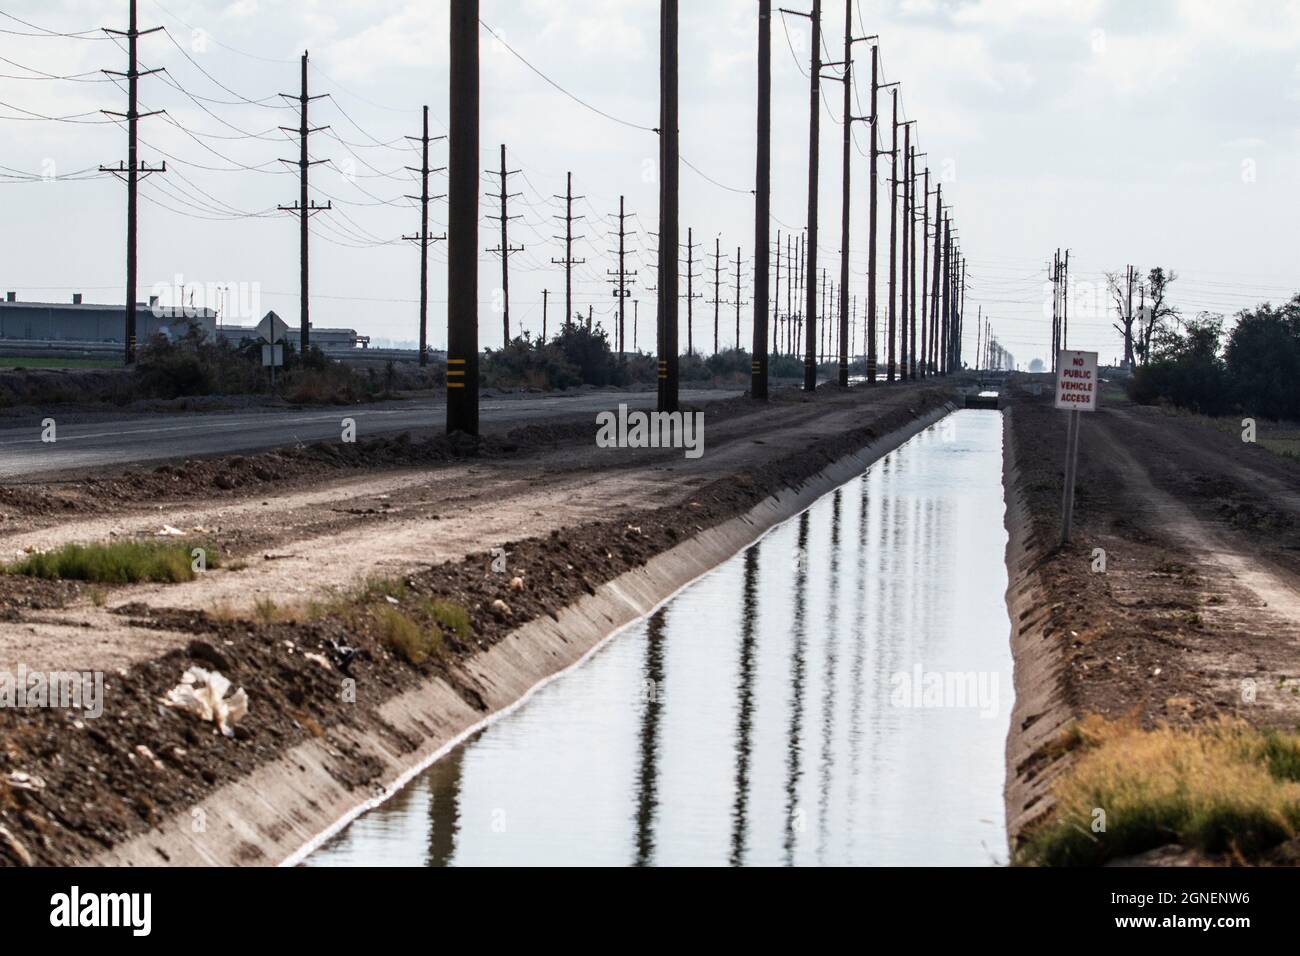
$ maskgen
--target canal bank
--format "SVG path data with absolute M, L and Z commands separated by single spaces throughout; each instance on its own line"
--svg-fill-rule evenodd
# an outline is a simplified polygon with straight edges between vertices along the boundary
M 866 469 L 874 461 L 951 411 L 938 389 L 916 392 L 913 407 L 875 419 L 865 415 L 858 429 L 857 451 L 826 462 L 825 443 L 811 442 L 803 459 L 783 465 L 788 484 L 736 517 L 704 529 L 644 565 L 597 586 L 594 591 L 551 616 L 538 617 L 461 666 L 476 688 L 477 701 L 437 677 L 379 705 L 372 720 L 325 725 L 318 735 L 290 747 L 278 757 L 221 786 L 191 807 L 95 858 L 100 863 L 268 864 L 286 861 L 393 792 L 404 781 L 461 738 L 519 701 L 542 681 L 574 665 L 614 631 L 647 614 L 668 597 L 828 491 Z M 194 828 L 197 819 L 206 821 L 202 832 Z

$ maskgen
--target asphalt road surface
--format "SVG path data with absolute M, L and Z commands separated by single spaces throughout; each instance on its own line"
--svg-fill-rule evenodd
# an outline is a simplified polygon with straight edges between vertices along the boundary
M 15 482 L 45 474 L 163 460 L 249 452 L 340 438 L 343 418 L 355 419 L 357 439 L 414 430 L 445 427 L 445 400 L 321 409 L 136 415 L 83 423 L 56 424 L 56 442 L 44 442 L 39 418 L 24 426 L 0 428 L 0 482 Z M 600 392 L 571 395 L 527 396 L 482 400 L 480 407 L 481 424 L 519 424 L 561 416 L 594 415 L 625 403 L 631 408 L 652 409 L 657 399 L 654 392 Z M 699 403 L 735 397 L 739 390 L 682 390 L 682 402 Z

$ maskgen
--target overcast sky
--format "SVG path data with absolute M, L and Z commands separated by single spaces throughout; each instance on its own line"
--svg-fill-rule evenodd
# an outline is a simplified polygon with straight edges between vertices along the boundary
M 1205 310 L 1227 313 L 1300 290 L 1293 217 L 1300 197 L 1300 2 L 1289 0 L 852 0 L 855 32 L 880 35 L 884 80 L 901 82 L 900 104 L 953 208 L 970 268 L 966 318 L 971 358 L 979 307 L 1021 364 L 1046 356 L 1051 326 L 1044 285 L 1052 252 L 1069 247 L 1076 294 L 1069 344 L 1113 356 L 1121 349 L 1104 309 L 1104 272 L 1160 264 L 1180 274 L 1172 299 L 1190 315 Z M 313 324 L 354 327 L 379 339 L 413 340 L 417 322 L 418 250 L 399 236 L 418 231 L 417 182 L 403 167 L 420 165 L 403 136 L 419 134 L 421 105 L 429 104 L 433 135 L 443 133 L 448 115 L 447 0 L 140 0 L 140 26 L 168 29 L 140 39 L 141 66 L 168 70 L 140 81 L 141 108 L 167 112 L 141 121 L 142 159 L 169 165 L 141 188 L 140 299 L 185 282 L 233 287 L 226 314 L 271 309 L 297 324 L 297 220 L 274 207 L 298 198 L 297 174 L 277 159 L 297 157 L 297 144 L 276 129 L 299 121 L 277 93 L 298 91 L 300 54 L 311 51 L 310 92 L 331 95 L 312 104 L 312 156 L 333 162 L 312 168 L 312 197 L 335 206 L 312 221 Z M 626 195 L 638 281 L 653 287 L 657 137 L 638 128 L 657 125 L 658 3 L 653 0 L 482 0 L 481 17 L 510 47 L 582 104 L 542 79 L 485 30 L 482 34 L 482 153 L 484 170 L 495 169 L 505 142 L 512 176 L 511 241 L 527 248 L 510 261 L 515 327 L 540 330 L 543 288 L 551 290 L 551 329 L 563 313 L 557 195 L 571 169 L 578 201 L 576 306 L 609 324 L 615 304 L 606 281 L 619 196 Z M 125 130 L 98 110 L 125 110 L 125 90 L 96 71 L 126 68 L 125 52 L 97 28 L 126 26 L 127 0 L 10 0 L 0 23 L 0 111 L 4 118 L 2 282 L 22 299 L 122 302 L 125 188 L 113 179 L 81 172 L 125 159 Z M 682 155 L 718 185 L 689 169 L 682 171 L 682 222 L 699 244 L 695 343 L 712 345 L 712 251 L 752 257 L 756 0 L 704 0 L 682 4 Z M 806 220 L 809 28 L 806 18 L 774 19 L 774 231 Z M 833 279 L 838 275 L 843 87 L 828 81 L 822 111 L 822 258 Z M 855 127 L 852 290 L 865 303 L 868 129 Z M 481 342 L 499 346 L 497 226 L 482 220 Z M 431 257 L 431 342 L 445 345 L 445 250 L 439 243 Z M 846 7 L 832 0 L 823 12 L 827 47 L 840 60 Z M 641 348 L 652 349 L 654 297 L 638 287 Z M 723 282 L 723 344 L 735 339 L 733 294 Z M 867 112 L 870 50 L 859 44 L 858 93 Z M 446 204 L 437 203 L 432 230 L 441 235 Z M 434 143 L 432 166 L 445 165 L 445 143 Z M 887 203 L 882 203 L 882 249 L 887 249 Z M 500 211 L 485 194 L 482 215 Z

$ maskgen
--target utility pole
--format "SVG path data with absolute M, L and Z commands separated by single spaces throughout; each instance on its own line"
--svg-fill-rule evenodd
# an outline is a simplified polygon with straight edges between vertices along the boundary
M 924 171 L 923 181 L 922 240 L 921 302 L 921 378 L 926 378 L 929 374 L 929 353 L 932 331 L 928 325 L 928 284 L 930 270 L 929 251 L 929 213 L 930 181 L 928 165 Z
M 1051 266 L 1053 324 L 1051 349 L 1052 353 L 1052 367 L 1054 373 L 1057 369 L 1058 353 L 1061 347 L 1061 289 L 1060 285 L 1061 273 L 1061 257 L 1059 247 L 1053 258 Z
M 428 229 L 430 196 L 429 191 L 429 145 L 431 141 L 428 128 L 429 110 L 427 104 L 423 109 L 423 122 L 422 135 L 418 137 L 407 136 L 406 139 L 415 139 L 422 144 L 422 163 L 420 168 L 406 167 L 409 171 L 421 173 L 422 191 L 420 197 L 406 196 L 411 199 L 418 199 L 421 205 L 421 221 L 419 235 L 403 236 L 403 240 L 419 242 L 420 254 L 419 364 L 426 367 L 428 360 L 427 317 L 428 301 L 428 249 L 430 242 L 446 241 L 446 233 L 439 237 L 430 236 Z
M 110 172 L 127 183 L 126 274 L 126 294 L 124 308 L 124 360 L 126 365 L 133 365 L 136 358 L 137 336 L 136 320 L 138 215 L 137 208 L 137 191 L 140 177 L 166 171 L 166 163 L 153 167 L 138 161 L 138 119 L 165 112 L 160 110 L 143 114 L 139 113 L 137 96 L 138 78 L 160 72 L 162 67 L 143 71 L 138 70 L 137 43 L 138 37 L 163 30 L 162 26 L 138 30 L 136 0 L 130 0 L 128 31 L 102 28 L 110 36 L 125 36 L 128 41 L 128 70 L 125 74 L 118 71 L 102 70 L 108 75 L 128 78 L 128 108 L 126 114 L 102 110 L 107 115 L 126 118 L 128 127 L 128 157 L 125 166 L 120 161 L 117 167 L 99 166 L 100 172 Z
M 500 203 L 500 216 L 487 215 L 488 219 L 499 219 L 501 234 L 499 247 L 487 251 L 501 256 L 502 272 L 503 338 L 503 347 L 508 347 L 510 342 L 510 309 L 508 260 L 511 253 L 524 251 L 524 246 L 510 246 L 508 234 L 508 221 L 513 218 L 508 213 L 508 201 L 523 194 L 517 193 L 512 194 L 507 192 L 508 177 L 517 174 L 519 170 L 508 170 L 506 163 L 506 144 L 500 146 L 500 172 L 488 170 L 488 175 L 497 174 L 500 179 L 499 199 Z
M 478 264 L 479 182 L 479 31 L 479 0 L 460 0 L 450 6 L 449 167 L 448 271 L 448 362 L 447 433 L 461 432 L 477 437 L 479 430 Z
M 713 302 L 714 308 L 714 347 L 713 354 L 718 354 L 719 350 L 720 293 L 721 260 L 720 245 L 720 238 L 715 237 L 715 252 L 712 256 L 716 259 L 714 268 L 715 276 L 715 297 Z
M 911 120 L 903 124 L 904 139 L 902 160 L 903 168 L 903 177 L 900 183 L 895 184 L 895 188 L 902 187 L 901 246 L 900 250 L 901 268 L 899 347 L 899 381 L 906 381 L 908 377 L 909 347 L 908 342 L 908 322 L 911 305 L 911 266 L 909 258 L 909 247 L 912 228 L 910 180 L 911 176 Z
M 328 126 L 310 128 L 308 124 L 308 105 L 312 101 L 325 95 L 309 96 L 307 78 L 308 53 L 304 52 L 301 58 L 301 93 L 296 97 L 290 94 L 279 94 L 287 99 L 300 101 L 300 125 L 297 130 L 287 127 L 279 127 L 286 132 L 297 132 L 299 136 L 300 156 L 296 162 L 300 181 L 300 196 L 293 206 L 279 206 L 279 210 L 296 213 L 300 220 L 300 351 L 304 360 L 310 347 L 309 292 L 309 220 L 315 213 L 332 209 L 332 199 L 323 207 L 309 200 L 309 168 L 326 160 L 310 160 L 308 156 L 308 138 L 311 133 L 326 130 Z M 293 163 L 290 159 L 280 162 Z
M 940 299 L 942 263 L 941 256 L 941 238 L 940 223 L 943 208 L 942 197 L 942 182 L 936 186 L 936 202 L 934 227 L 933 264 L 931 278 L 931 295 L 930 354 L 931 374 L 936 375 L 940 374 L 939 364 L 940 320 Z
M 755 399 L 766 400 L 768 396 L 768 340 L 767 336 L 768 282 L 770 247 L 771 121 L 771 0 L 760 0 L 758 38 L 758 90 L 755 213 L 754 318 L 750 395 Z M 776 289 L 773 296 L 779 309 L 780 234 L 778 230 Z M 773 315 L 774 334 L 778 323 Z
M 542 289 L 543 303 L 542 334 L 542 344 L 545 345 L 547 338 L 547 323 L 548 317 L 549 293 L 548 289 Z
M 962 358 L 964 351 L 964 308 L 967 284 L 966 279 L 966 259 L 964 255 L 960 259 L 961 268 L 960 275 L 958 304 L 957 331 L 955 339 L 956 362 L 955 360 L 956 372 L 961 373 L 963 366 Z
M 869 229 L 867 323 L 867 374 L 869 383 L 876 384 L 878 359 L 877 348 L 877 245 L 878 223 L 878 159 L 880 152 L 878 142 L 878 94 L 881 87 L 879 80 L 879 55 L 878 42 L 872 46 L 872 72 L 870 108 L 871 139 L 869 155 L 870 180 L 869 193 Z
M 606 270 L 608 275 L 615 276 L 610 281 L 618 286 L 612 293 L 618 300 L 618 322 L 616 344 L 620 357 L 620 361 L 626 361 L 625 334 L 625 303 L 631 293 L 627 286 L 630 277 L 634 283 L 637 271 L 626 271 L 626 228 L 625 197 L 620 195 L 618 242 L 617 252 L 619 263 L 617 271 Z
M 909 361 L 909 379 L 915 381 L 917 377 L 917 293 L 916 238 L 916 159 L 919 154 L 913 149 L 909 149 L 909 172 L 907 178 L 907 187 L 909 191 L 908 206 L 908 235 L 907 254 L 909 258 L 909 280 L 908 285 L 910 338 L 908 351 Z M 919 282 L 924 293 L 924 274 Z M 924 235 L 922 245 L 926 244 Z M 923 204 L 929 200 L 923 200 Z
M 736 343 L 735 348 L 739 352 L 741 347 L 740 334 L 741 307 L 749 303 L 742 300 L 742 247 L 737 247 L 735 263 L 736 296 L 735 303 L 735 319 Z
M 634 300 L 634 339 L 633 350 L 639 353 L 638 335 L 639 313 L 639 300 Z
M 852 28 L 853 0 L 846 0 L 843 63 L 843 108 L 842 171 L 841 248 L 840 288 L 839 293 L 839 358 L 838 382 L 841 387 L 848 388 L 849 344 L 850 336 L 847 329 L 848 315 L 848 289 L 850 281 L 851 218 L 851 152 L 853 123 L 867 121 L 869 117 L 855 117 L 852 113 L 852 86 L 853 44 L 861 40 L 869 40 L 875 37 L 854 38 Z
M 887 382 L 894 383 L 896 374 L 896 334 L 897 316 L 896 312 L 897 278 L 897 253 L 898 249 L 897 234 L 898 215 L 897 170 L 898 148 L 898 115 L 897 86 L 891 92 L 893 108 L 892 130 L 891 167 L 890 182 L 891 186 L 890 209 L 891 220 L 890 228 L 889 301 L 888 305 Z
M 679 206 L 679 101 L 678 46 L 679 21 L 678 0 L 661 0 L 661 61 L 659 137 L 660 145 L 660 212 L 658 328 L 659 382 L 658 411 L 677 412 L 679 401 L 679 360 L 677 344 L 678 304 Z
M 818 208 L 820 141 L 820 86 L 822 66 L 821 0 L 813 0 L 812 14 L 800 14 L 811 18 L 810 120 L 809 131 L 808 211 L 807 225 L 805 287 L 806 327 L 804 333 L 804 391 L 815 392 L 817 381 L 817 302 Z
M 1062 349 L 1068 349 L 1068 324 L 1069 302 L 1069 270 L 1070 250 L 1067 249 L 1065 255 L 1063 281 L 1062 304 Z
M 802 351 L 802 319 L 804 304 L 804 291 L 807 281 L 804 265 L 805 259 L 804 246 L 806 242 L 806 231 L 796 238 L 795 256 L 797 261 L 795 272 L 795 308 L 789 319 L 789 328 L 791 343 L 789 352 L 793 356 L 799 356 Z
M 566 195 L 554 197 L 566 201 L 566 215 L 552 217 L 565 220 L 565 235 L 553 237 L 565 242 L 565 255 L 563 259 L 552 259 L 553 265 L 565 265 L 565 327 L 572 323 L 574 314 L 572 296 L 572 278 L 573 266 L 586 263 L 585 259 L 575 260 L 572 254 L 574 238 L 573 233 L 573 221 L 585 217 L 573 215 L 573 201 L 584 197 L 574 197 L 572 193 L 572 172 L 567 172 L 567 182 Z
M 950 337 L 951 295 L 952 290 L 951 271 L 951 229 L 949 217 L 945 214 L 944 220 L 943 265 L 942 335 L 941 375 L 947 376 L 950 371 L 951 348 Z
M 781 235 L 779 229 L 776 244 L 777 253 L 775 259 L 775 288 L 773 298 L 772 327 L 773 329 L 772 352 L 776 354 L 780 353 L 780 346 L 779 335 L 780 331 L 779 308 L 780 301 L 781 251 Z M 755 352 L 755 357 L 759 353 Z
M 702 298 L 702 295 L 698 295 L 693 292 L 693 281 L 695 277 L 694 268 L 694 251 L 697 245 L 693 243 L 693 228 L 688 228 L 687 259 L 687 320 L 688 355 L 693 355 L 693 303 L 696 298 Z

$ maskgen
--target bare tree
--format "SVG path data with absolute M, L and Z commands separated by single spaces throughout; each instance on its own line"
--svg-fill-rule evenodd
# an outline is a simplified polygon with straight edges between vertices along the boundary
M 1158 338 L 1168 319 L 1178 320 L 1180 312 L 1166 302 L 1169 287 L 1177 280 L 1177 275 L 1172 270 L 1167 272 L 1161 267 L 1155 267 L 1149 273 L 1143 295 L 1150 294 L 1150 306 L 1142 310 L 1138 323 L 1137 353 L 1143 365 L 1149 364 L 1153 340 Z
M 1125 362 L 1128 368 L 1133 368 L 1134 352 L 1134 337 L 1133 330 L 1135 318 L 1132 309 L 1132 278 L 1134 271 L 1130 266 L 1123 278 L 1117 273 L 1106 273 L 1108 287 L 1116 305 L 1119 319 L 1113 327 L 1123 337 Z

